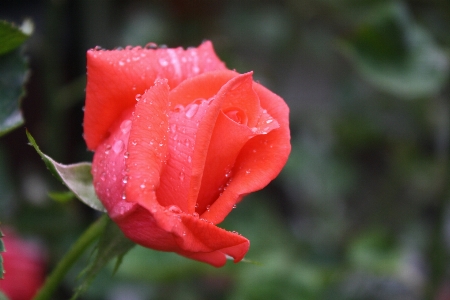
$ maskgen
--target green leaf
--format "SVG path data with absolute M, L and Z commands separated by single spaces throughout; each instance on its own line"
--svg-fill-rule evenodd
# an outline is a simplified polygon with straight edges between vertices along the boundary
M 8 300 L 8 299 L 5 294 L 0 291 L 0 300 Z
M 2 253 L 3 252 L 5 252 L 5 247 L 2 238 L 4 236 L 0 229 L 0 253 Z M 4 272 L 3 265 L 3 259 L 1 255 L 1 254 L 0 255 L 0 279 L 4 278 L 3 277 Z M 1 293 L 0 295 L 0 300 L 1 298 Z
M 358 25 L 352 37 L 340 41 L 339 46 L 343 54 L 347 56 L 361 74 L 370 82 L 379 88 L 399 97 L 411 99 L 436 95 L 445 83 L 448 76 L 449 62 L 445 54 L 433 40 L 430 34 L 412 20 L 406 7 L 398 3 L 384 3 L 373 8 L 372 14 L 364 19 L 363 23 Z
M 136 244 L 127 238 L 125 236 L 117 225 L 108 218 L 108 222 L 96 248 L 96 252 L 95 257 L 88 267 L 79 275 L 84 278 L 82 282 L 76 290 L 71 300 L 77 299 L 83 293 L 88 289 L 88 288 L 99 271 L 112 259 L 117 258 L 114 273 L 120 265 L 125 254 L 135 246 Z
M 25 92 L 23 87 L 28 77 L 28 72 L 26 64 L 22 55 L 21 54 L 19 49 L 17 49 L 0 57 L 0 136 L 14 129 L 23 124 L 23 118 L 20 109 L 19 101 Z
M 74 198 L 75 196 L 73 192 L 71 191 L 67 191 L 63 192 L 49 192 L 48 195 L 54 201 L 63 203 L 68 202 Z
M 23 24 L 20 28 L 15 26 L 15 25 L 5 21 L 0 21 L 0 55 L 4 54 L 20 46 L 24 42 L 26 41 L 31 34 L 33 30 L 33 23 L 29 20 L 25 20 Z
M 24 123 L 19 104 L 21 98 L 24 94 L 24 85 L 28 76 L 28 69 L 24 57 L 18 47 L 27 39 L 33 30 L 33 23 L 27 19 L 20 28 L 17 27 L 5 21 L 0 21 L 0 136 L 18 127 Z
M 93 184 L 93 178 L 91 172 L 91 163 L 85 162 L 68 165 L 61 164 L 55 161 L 41 151 L 37 145 L 34 139 L 28 131 L 26 131 L 27 136 L 30 143 L 42 158 L 47 167 L 55 177 L 62 181 L 76 196 L 81 201 L 92 208 L 102 212 L 107 212 L 97 196 Z

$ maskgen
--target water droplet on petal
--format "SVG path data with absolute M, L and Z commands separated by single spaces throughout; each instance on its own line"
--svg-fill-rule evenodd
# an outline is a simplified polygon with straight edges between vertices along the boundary
M 273 119 L 270 119 L 266 120 L 266 123 L 269 124 L 273 122 Z
M 125 185 L 128 181 L 128 176 L 124 176 L 122 180 L 122 181 Z
M 126 158 L 126 160 L 129 156 L 129 152 L 125 152 L 124 154 L 124 158 Z
M 176 132 L 177 126 L 176 124 L 172 124 L 170 127 L 171 132 L 174 133 Z
M 121 123 L 120 128 L 123 134 L 127 134 L 130 130 L 131 129 L 132 121 L 128 119 L 126 120 L 125 120 Z
M 160 58 L 159 61 L 160 65 L 164 67 L 168 66 L 169 62 L 166 60 L 162 58 Z
M 125 191 L 122 195 L 122 200 L 126 200 L 126 196 Z
M 137 94 L 135 97 L 135 100 L 139 102 L 141 99 L 142 95 L 141 94 Z
M 120 61 L 118 62 L 119 66 L 124 66 L 125 63 L 122 61 Z
M 175 205 L 172 205 L 168 207 L 168 210 L 173 213 L 178 213 L 178 214 L 182 212 L 182 211 L 179 207 Z
M 140 186 L 141 189 L 144 189 L 145 188 L 145 184 L 143 182 Z
M 134 146 L 138 145 L 137 144 L 137 141 L 138 140 L 134 139 L 131 144 Z
M 237 206 L 235 203 L 232 208 L 235 209 Z
M 206 208 L 206 209 L 209 213 L 210 209 L 210 205 L 207 205 Z
M 196 212 L 195 211 L 192 215 L 194 216 L 192 217 L 199 218 L 199 214 Z
M 194 103 L 192 104 L 191 104 L 186 107 L 186 111 L 185 113 L 186 117 L 190 119 L 195 115 L 199 108 L 199 105 Z
M 120 153 L 123 149 L 124 148 L 124 144 L 122 140 L 117 140 L 114 144 L 112 148 L 113 150 L 116 154 Z
M 179 178 L 182 182 L 184 180 L 185 176 L 184 172 L 180 172 L 179 174 Z
M 111 145 L 107 144 L 109 145 L 106 145 L 105 150 L 105 154 L 109 154 L 109 150 L 111 149 Z

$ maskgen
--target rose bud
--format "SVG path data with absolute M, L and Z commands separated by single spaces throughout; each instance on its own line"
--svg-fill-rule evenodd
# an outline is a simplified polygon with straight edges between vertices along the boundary
M 3 259 L 3 267 L 5 271 L 3 279 L 0 279 L 0 290 L 11 300 L 28 300 L 32 298 L 43 284 L 45 277 L 45 260 L 43 250 L 39 245 L 34 242 L 24 240 L 15 234 L 10 229 L 1 227 L 4 235 L 2 239 L 5 247 L 6 252 L 0 253 Z
M 84 136 L 89 149 L 95 151 L 92 170 L 96 192 L 109 214 L 128 238 L 143 246 L 162 251 L 169 251 L 216 266 L 224 265 L 228 256 L 239 262 L 249 249 L 249 241 L 239 234 L 216 227 L 245 195 L 261 189 L 277 176 L 286 162 L 290 151 L 290 134 L 288 124 L 289 109 L 281 98 L 253 80 L 252 73 L 241 74 L 227 69 L 216 55 L 210 42 L 205 42 L 197 48 L 149 49 L 139 47 L 108 51 L 96 49 L 87 52 L 87 81 L 84 126 Z

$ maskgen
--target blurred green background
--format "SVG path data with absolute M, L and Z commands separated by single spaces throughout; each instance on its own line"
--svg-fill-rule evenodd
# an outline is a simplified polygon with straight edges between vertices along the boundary
M 0 19 L 21 23 L 24 18 L 32 18 L 36 29 L 24 48 L 31 71 L 22 105 L 26 125 L 44 152 L 63 164 L 91 160 L 82 137 L 82 125 L 85 79 L 85 51 L 98 45 L 106 48 L 155 42 L 169 46 L 197 46 L 205 39 L 212 40 L 219 56 L 230 68 L 242 72 L 253 70 L 255 78 L 285 99 L 291 110 L 292 154 L 282 174 L 265 189 L 246 198 L 221 226 L 238 232 L 250 239 L 252 246 L 246 258 L 259 263 L 230 264 L 218 269 L 168 253 L 162 253 L 137 247 L 127 254 L 119 271 L 113 276 L 111 266 L 100 274 L 82 299 L 227 299 L 450 299 L 450 104 L 449 100 L 450 34 L 450 2 L 442 0 L 385 1 L 369 0 L 232 0 L 224 1 L 202 0 L 133 1 L 83 0 L 3 0 L 0 4 Z M 47 247 L 48 269 L 52 269 L 76 238 L 99 215 L 77 201 L 60 202 L 52 200 L 47 193 L 66 191 L 51 175 L 34 150 L 28 147 L 23 126 L 0 139 L 0 219 L 3 224 L 14 226 L 25 236 L 38 240 Z M 86 263 L 88 254 L 68 276 L 55 299 L 67 299 L 77 282 L 76 276 Z

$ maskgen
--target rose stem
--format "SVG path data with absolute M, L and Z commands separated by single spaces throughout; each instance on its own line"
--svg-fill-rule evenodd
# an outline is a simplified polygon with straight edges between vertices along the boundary
M 103 214 L 100 218 L 89 227 L 79 238 L 66 254 L 47 278 L 44 284 L 33 299 L 36 300 L 44 300 L 51 299 L 51 296 L 72 266 L 89 246 L 94 241 L 100 236 L 107 223 L 108 218 L 106 214 Z

